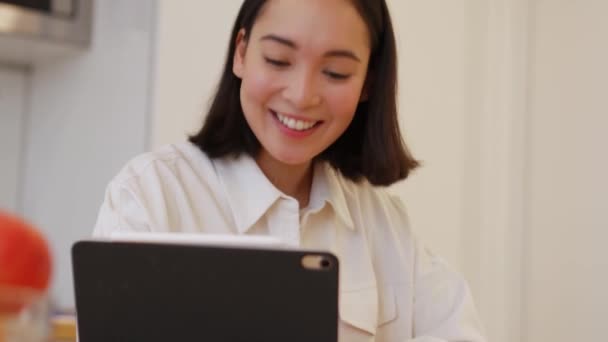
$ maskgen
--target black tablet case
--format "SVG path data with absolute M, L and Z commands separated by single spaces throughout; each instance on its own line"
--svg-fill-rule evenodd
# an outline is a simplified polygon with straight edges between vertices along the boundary
M 336 342 L 338 318 L 338 260 L 330 253 L 319 253 L 331 260 L 331 267 L 325 270 L 308 270 L 301 265 L 302 256 L 312 254 L 304 251 L 173 245 L 166 244 L 83 241 L 75 244 L 72 249 L 73 270 L 79 337 L 79 342 L 144 342 L 193 341 Z

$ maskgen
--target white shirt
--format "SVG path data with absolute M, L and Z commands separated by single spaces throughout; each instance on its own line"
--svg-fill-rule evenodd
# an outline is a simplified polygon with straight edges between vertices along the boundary
M 110 182 L 99 215 L 94 234 L 102 238 L 114 230 L 146 232 L 172 232 L 270 235 L 281 239 L 288 244 L 305 248 L 331 251 L 340 259 L 339 341 L 344 342 L 400 342 L 485 341 L 480 332 L 481 328 L 466 282 L 441 259 L 421 246 L 412 235 L 404 207 L 399 199 L 365 182 L 357 184 L 344 178 L 324 163 L 315 166 L 309 206 L 300 210 L 298 201 L 280 192 L 265 176 L 251 157 L 247 156 L 211 160 L 191 143 L 164 146 L 158 151 L 137 156 Z

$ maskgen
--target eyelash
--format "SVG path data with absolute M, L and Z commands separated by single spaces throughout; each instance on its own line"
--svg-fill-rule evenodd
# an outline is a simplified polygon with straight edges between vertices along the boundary
M 331 78 L 337 80 L 345 80 L 349 78 L 351 76 L 349 75 L 341 74 L 329 71 L 324 71 L 325 74 Z
M 269 64 L 275 67 L 282 68 L 288 67 L 290 64 L 287 62 L 276 60 L 270 58 L 264 57 L 265 61 Z M 350 75 L 341 74 L 329 71 L 324 71 L 324 74 L 331 78 L 331 79 L 338 80 L 344 80 L 349 79 Z
M 289 66 L 289 63 L 287 62 L 276 60 L 265 57 L 265 61 L 270 64 L 277 67 L 285 67 Z

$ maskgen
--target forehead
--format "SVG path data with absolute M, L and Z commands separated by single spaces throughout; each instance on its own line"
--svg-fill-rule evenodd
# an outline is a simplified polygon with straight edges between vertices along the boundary
M 343 48 L 357 50 L 363 52 L 370 49 L 370 41 L 368 29 L 364 21 L 350 0 L 269 0 L 264 6 L 252 30 L 253 39 L 269 34 L 275 34 L 291 40 L 304 49 L 322 50 L 326 49 Z

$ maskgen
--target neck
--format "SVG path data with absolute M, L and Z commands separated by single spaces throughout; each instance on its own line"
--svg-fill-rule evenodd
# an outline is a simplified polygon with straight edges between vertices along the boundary
M 275 187 L 285 194 L 298 200 L 301 208 L 308 206 L 313 175 L 312 163 L 308 162 L 304 164 L 292 165 L 286 164 L 279 161 L 270 156 L 267 152 L 263 151 L 256 159 L 257 164 L 265 175 Z

